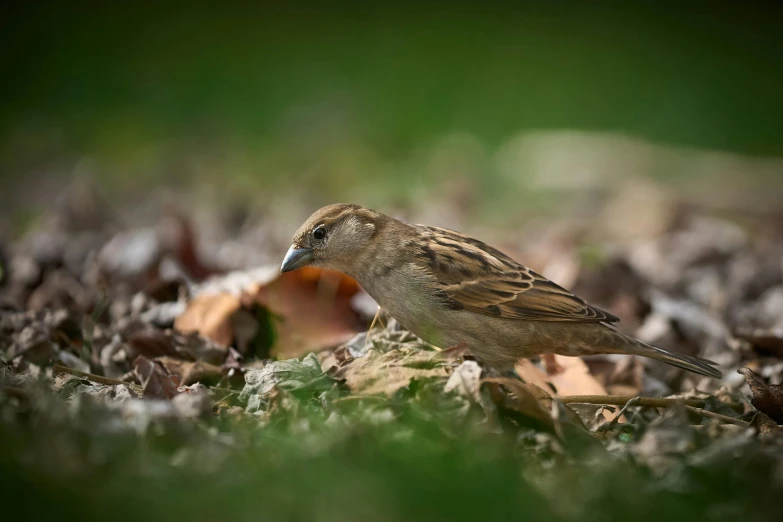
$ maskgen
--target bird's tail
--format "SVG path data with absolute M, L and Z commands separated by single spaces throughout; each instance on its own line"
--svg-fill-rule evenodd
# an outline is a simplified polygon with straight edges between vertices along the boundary
M 674 353 L 668 351 L 648 344 L 616 332 L 627 343 L 624 352 L 659 360 L 668 364 L 699 374 L 716 378 L 722 378 L 722 372 L 716 368 L 717 364 L 711 361 L 697 357 Z

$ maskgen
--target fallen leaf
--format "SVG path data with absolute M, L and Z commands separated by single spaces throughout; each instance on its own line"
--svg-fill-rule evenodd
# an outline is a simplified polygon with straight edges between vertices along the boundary
M 777 327 L 778 328 L 763 329 L 739 328 L 734 332 L 734 336 L 739 339 L 749 342 L 761 355 L 765 355 L 779 357 L 783 356 L 783 328 Z
M 102 400 L 108 400 L 120 402 L 129 399 L 135 399 L 140 397 L 140 387 L 134 384 L 105 385 L 93 382 L 87 379 L 63 373 L 59 373 L 55 378 L 53 389 L 63 398 L 69 399 L 81 394 L 86 394 Z
M 515 367 L 515 371 L 520 378 L 526 383 L 535 385 L 549 393 L 554 393 L 555 390 L 549 381 L 548 376 L 531 361 L 528 359 L 523 359 L 519 361 Z
M 157 227 L 157 234 L 162 250 L 171 254 L 176 258 L 180 266 L 187 271 L 191 278 L 198 280 L 202 280 L 217 272 L 214 268 L 205 264 L 199 255 L 197 245 L 198 241 L 195 230 L 190 219 L 185 212 L 175 205 L 168 203 L 163 209 L 160 222 Z
M 481 402 L 480 389 L 482 369 L 476 361 L 471 360 L 467 360 L 454 370 L 444 388 L 445 392 L 455 391 L 461 395 L 468 398 L 477 403 Z
M 220 367 L 203 361 L 188 361 L 168 356 L 158 357 L 157 361 L 164 366 L 168 373 L 177 377 L 180 386 L 186 386 L 197 382 L 206 383 L 216 383 L 222 378 L 223 372 Z
M 682 461 L 683 456 L 695 449 L 696 441 L 696 435 L 684 408 L 678 404 L 666 409 L 662 416 L 652 422 L 638 443 L 630 447 L 631 452 L 639 461 L 644 463 L 660 476 Z
M 20 356 L 24 356 L 25 360 L 40 365 L 48 363 L 58 352 L 57 346 L 50 340 L 50 329 L 42 323 L 33 323 L 23 329 L 14 339 L 8 354 L 8 359 L 13 359 Z
M 375 394 L 385 394 L 390 396 L 399 390 L 407 386 L 415 379 L 447 377 L 444 359 L 439 352 L 432 350 L 422 350 L 418 348 L 405 347 L 383 353 L 376 349 L 370 349 L 365 356 L 355 359 L 341 369 L 337 375 L 345 379 L 347 385 L 354 394 L 370 395 Z
M 135 374 L 142 386 L 144 398 L 155 398 L 170 399 L 178 394 L 179 383 L 177 377 L 168 373 L 165 369 L 162 364 L 142 356 L 138 356 L 134 361 L 133 365 Z
M 550 413 L 552 398 L 548 393 L 536 385 L 522 382 L 511 378 L 499 377 L 501 378 L 486 378 L 482 380 L 482 384 L 487 384 L 493 388 L 495 401 L 498 405 L 521 413 L 542 423 L 546 427 L 554 432 L 554 422 Z M 502 400 L 508 396 L 495 387 L 502 386 L 509 390 L 514 397 L 514 400 Z
M 295 359 L 290 359 L 282 361 L 274 361 L 266 364 L 263 368 L 248 370 L 245 375 L 245 385 L 240 395 L 240 400 L 246 401 L 253 395 L 265 395 L 269 393 L 276 387 L 287 390 L 291 390 L 303 387 L 325 376 L 322 371 L 320 364 L 316 356 L 312 352 L 301 360 Z M 329 380 L 327 388 L 332 386 L 330 378 Z
M 780 427 L 777 422 L 762 412 L 757 412 L 753 417 L 750 423 L 751 427 L 756 430 L 759 435 L 763 438 L 772 437 L 783 437 L 783 428 Z
M 607 395 L 606 389 L 596 379 L 590 372 L 588 367 L 582 359 L 578 357 L 569 357 L 556 355 L 555 359 L 557 363 L 563 370 L 553 375 L 548 376 L 550 383 L 555 386 L 556 391 L 555 395 Z
M 128 346 L 126 349 L 129 359 L 133 360 L 140 355 L 149 358 L 153 358 L 166 355 L 177 355 L 176 350 L 170 338 L 162 331 L 156 328 L 150 327 L 143 327 L 142 329 L 135 331 L 129 335 L 127 340 Z
M 561 371 L 548 375 L 528 359 L 521 360 L 515 368 L 516 373 L 525 383 L 532 384 L 553 395 L 607 395 L 606 388 L 593 376 L 585 362 L 580 357 L 570 357 L 555 355 L 554 360 Z
M 307 267 L 303 269 L 285 273 L 269 283 L 249 290 L 247 294 L 259 304 L 269 309 L 275 318 L 274 323 L 277 338 L 272 348 L 272 354 L 278 357 L 285 356 L 295 356 L 336 346 L 348 341 L 366 326 L 352 307 L 351 299 L 359 290 L 358 284 L 352 279 L 337 272 Z
M 172 337 L 178 356 L 183 358 L 202 361 L 216 365 L 222 364 L 226 359 L 231 349 L 212 340 L 195 333 L 187 334 L 181 334 L 174 332 Z
M 200 294 L 190 301 L 184 313 L 175 319 L 174 328 L 180 332 L 185 333 L 196 332 L 222 345 L 227 346 L 231 345 L 234 335 L 231 321 L 232 315 L 241 309 L 240 298 L 228 293 L 219 294 Z
M 783 385 L 773 385 L 767 384 L 760 380 L 753 371 L 748 368 L 741 368 L 736 371 L 745 377 L 747 383 L 753 394 L 752 405 L 778 423 L 783 423 Z
M 358 284 L 352 279 L 337 272 L 308 267 L 279 275 L 277 268 L 265 267 L 257 270 L 230 273 L 207 281 L 199 287 L 200 293 L 188 303 L 186 311 L 175 320 L 175 329 L 183 333 L 196 332 L 224 346 L 235 344 L 243 355 L 262 334 L 272 346 L 269 354 L 278 358 L 295 356 L 336 346 L 346 342 L 365 326 L 350 302 L 359 289 Z M 259 306 L 269 311 L 269 325 L 259 323 L 258 318 L 247 311 Z
M 605 388 L 609 395 L 624 395 L 636 396 L 640 395 L 643 389 L 644 363 L 637 357 L 626 357 L 616 358 L 612 356 L 601 356 L 584 361 L 595 380 Z

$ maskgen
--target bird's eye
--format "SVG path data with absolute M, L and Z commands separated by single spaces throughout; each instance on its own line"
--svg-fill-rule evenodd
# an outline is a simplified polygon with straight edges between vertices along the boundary
M 322 240 L 326 235 L 326 230 L 325 226 L 321 225 L 319 225 L 314 229 L 312 233 L 314 238 L 317 240 Z

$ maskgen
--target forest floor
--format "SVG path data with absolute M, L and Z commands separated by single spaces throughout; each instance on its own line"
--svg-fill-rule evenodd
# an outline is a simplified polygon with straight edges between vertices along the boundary
M 183 207 L 165 206 L 150 226 L 126 225 L 89 191 L 73 190 L 22 235 L 0 246 L 0 444 L 0 492 L 5 510 L 32 519 L 59 519 L 306 520 L 505 520 L 546 517 L 550 520 L 777 520 L 783 481 L 783 228 L 778 215 L 717 216 L 672 199 L 647 200 L 656 210 L 655 219 L 624 223 L 618 218 L 602 222 L 633 228 L 644 240 L 595 241 L 585 223 L 551 220 L 509 252 L 589 301 L 618 315 L 622 330 L 667 349 L 714 360 L 723 371 L 723 379 L 704 378 L 659 363 L 622 356 L 557 359 L 562 371 L 550 374 L 539 361 L 525 361 L 516 368 L 519 379 L 493 376 L 467 354 L 430 346 L 395 324 L 350 278 L 313 269 L 278 275 L 279 258 L 291 229 L 274 234 L 253 215 L 207 231 Z

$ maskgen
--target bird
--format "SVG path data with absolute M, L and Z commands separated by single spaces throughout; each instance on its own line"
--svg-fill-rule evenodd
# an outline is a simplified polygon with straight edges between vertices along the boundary
M 467 348 L 479 361 L 500 372 L 511 371 L 520 359 L 546 355 L 581 356 L 597 354 L 628 354 L 655 359 L 698 374 L 718 378 L 722 376 L 715 363 L 708 360 L 668 351 L 623 334 L 614 327 L 617 317 L 592 305 L 486 243 L 449 229 L 408 223 L 356 204 L 332 204 L 315 211 L 295 233 L 280 270 L 286 272 L 309 266 L 339 271 L 355 279 L 374 300 L 406 329 L 434 346 Z

